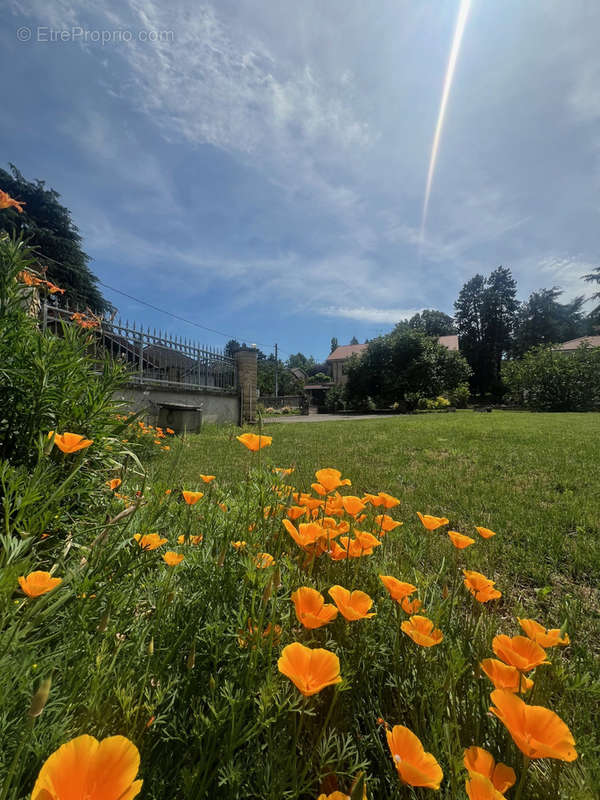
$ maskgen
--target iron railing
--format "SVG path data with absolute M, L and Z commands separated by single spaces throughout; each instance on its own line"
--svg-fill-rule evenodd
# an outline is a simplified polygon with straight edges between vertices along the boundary
M 130 383 L 190 389 L 234 389 L 236 385 L 235 361 L 218 348 L 202 346 L 186 338 L 174 336 L 159 330 L 141 327 L 107 317 L 92 317 L 75 309 L 43 302 L 41 310 L 42 328 L 59 331 L 62 323 L 71 325 L 78 324 L 89 327 L 96 356 L 100 358 L 106 355 L 119 360 L 128 366 Z

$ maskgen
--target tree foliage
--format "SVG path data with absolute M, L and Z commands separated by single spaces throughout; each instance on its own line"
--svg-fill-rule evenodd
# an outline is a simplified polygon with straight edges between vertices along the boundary
M 533 292 L 527 301 L 521 304 L 518 313 L 514 339 L 513 350 L 514 355 L 520 356 L 532 347 L 541 344 L 560 343 L 577 337 L 586 334 L 586 326 L 582 310 L 584 300 L 582 295 L 567 303 L 560 303 L 559 299 L 563 293 L 557 286 L 550 289 L 543 289 Z
M 487 277 L 477 274 L 464 285 L 455 304 L 455 320 L 459 337 L 459 345 L 473 371 L 472 387 L 475 392 L 482 395 L 489 393 L 498 395 L 502 393 L 500 376 L 502 359 L 511 352 L 513 336 L 517 320 L 518 301 L 516 299 L 516 283 L 509 269 L 504 267 L 499 267 Z
M 368 407 L 371 401 L 378 407 L 390 407 L 397 403 L 399 407 L 413 408 L 421 397 L 432 398 L 452 391 L 469 379 L 470 368 L 461 354 L 439 345 L 436 340 L 417 331 L 391 332 L 393 333 L 372 340 L 360 357 L 355 357 L 350 362 L 346 392 L 348 402 L 355 407 Z
M 433 309 L 426 309 L 421 312 L 414 315 L 408 321 L 408 326 L 413 329 L 422 332 L 427 335 L 436 337 L 455 334 L 457 333 L 453 318 L 447 314 L 441 311 Z
M 104 299 L 97 285 L 98 280 L 88 266 L 90 258 L 82 249 L 82 240 L 78 230 L 72 221 L 70 211 L 59 202 L 60 195 L 53 189 L 46 189 L 44 181 L 38 180 L 34 182 L 27 181 L 15 166 L 10 164 L 10 173 L 0 168 L 0 187 L 15 199 L 25 202 L 22 214 L 11 209 L 3 210 L 0 225 L 10 234 L 23 236 L 30 247 L 37 248 L 35 252 L 40 266 L 46 268 L 48 279 L 65 290 L 65 296 L 70 303 L 83 309 L 88 307 L 95 312 L 102 312 L 111 308 L 110 304 Z
M 521 359 L 507 362 L 503 369 L 503 377 L 513 401 L 528 408 L 543 411 L 580 411 L 600 409 L 600 348 L 593 348 L 584 344 L 575 351 L 568 352 L 553 350 L 548 346 L 539 346 L 531 348 Z

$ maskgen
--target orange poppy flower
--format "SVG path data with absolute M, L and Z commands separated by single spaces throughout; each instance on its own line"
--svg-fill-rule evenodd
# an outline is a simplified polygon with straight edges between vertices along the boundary
M 424 751 L 423 745 L 417 736 L 405 726 L 395 725 L 391 731 L 386 729 L 386 737 L 391 754 L 400 779 L 406 784 L 417 787 L 424 787 L 438 790 L 443 776 L 443 772 L 434 756 Z
M 401 601 L 401 606 L 403 610 L 406 613 L 410 615 L 414 615 L 422 609 L 422 601 L 416 598 L 415 597 L 412 601 L 408 596 L 404 596 Z
M 51 591 L 62 583 L 62 578 L 53 578 L 49 572 L 41 571 L 34 571 L 25 576 L 19 576 L 18 581 L 19 585 L 23 592 L 29 597 L 38 597 Z
M 328 590 L 342 616 L 348 621 L 352 621 L 375 616 L 375 612 L 367 613 L 373 604 L 372 598 L 364 592 L 357 590 L 351 592 L 339 585 L 335 585 Z
M 203 537 L 202 533 L 197 535 L 191 535 L 187 537 L 189 542 L 194 545 L 197 545 L 203 541 Z M 181 534 L 178 538 L 178 544 L 182 544 L 186 543 L 186 536 Z
M 293 499 L 298 505 L 303 506 L 311 510 L 321 508 L 323 505 L 323 501 L 312 497 L 310 494 L 303 493 L 299 495 L 293 495 Z
M 401 581 L 392 576 L 382 575 L 378 576 L 388 591 L 393 600 L 399 603 L 405 598 L 409 596 L 417 590 L 417 587 L 409 583 Z
M 524 636 L 516 636 L 512 637 L 502 634 L 494 637 L 492 641 L 492 648 L 495 654 L 505 663 L 515 667 L 522 672 L 527 672 L 544 663 L 549 663 L 546 657 L 546 651 L 536 643 Z
M 175 566 L 179 564 L 184 560 L 184 554 L 179 554 L 173 551 L 167 551 L 162 557 L 165 562 L 168 566 Z
M 492 682 L 496 689 L 504 689 L 514 692 L 523 693 L 531 688 L 535 682 L 520 673 L 517 668 L 506 664 L 496 659 L 489 658 L 483 660 L 480 664 L 481 669 Z
M 316 471 L 315 475 L 319 484 L 325 488 L 327 492 L 331 492 L 341 486 L 350 486 L 352 482 L 348 479 L 341 479 L 341 473 L 339 470 L 331 468 L 327 468 Z
M 327 795 L 323 793 L 319 795 L 318 800 L 350 800 L 350 796 L 340 791 L 337 790 Z
M 381 546 L 381 542 L 377 538 L 366 532 L 355 530 L 355 538 L 351 539 L 346 536 L 340 537 L 340 544 L 346 553 L 346 557 L 356 558 L 372 554 L 374 547 Z
M 338 613 L 338 609 L 333 604 L 326 604 L 321 593 L 314 589 L 309 587 L 301 587 L 291 594 L 291 599 L 294 605 L 297 618 L 300 623 L 307 629 L 315 629 L 323 626 L 334 620 Z
M 119 478 L 114 478 L 106 483 L 106 484 L 110 489 L 114 491 L 115 490 L 122 484 L 122 480 Z
M 465 575 L 464 584 L 478 602 L 484 603 L 502 596 L 501 592 L 494 588 L 495 582 L 487 578 L 482 574 L 475 571 L 463 570 L 463 574 Z
M 464 549 L 469 546 L 476 542 L 473 538 L 472 538 L 454 531 L 448 531 L 448 535 L 454 547 L 458 549 Z
M 182 491 L 182 495 L 187 505 L 195 505 L 204 495 L 202 492 Z
M 564 646 L 569 644 L 570 640 L 567 633 L 561 636 L 561 629 L 545 629 L 541 624 L 534 620 L 530 619 L 518 619 L 520 625 L 527 637 L 534 641 L 542 647 L 546 648 L 558 645 Z
M 51 430 L 48 435 L 49 440 L 54 435 L 54 444 L 64 453 L 68 454 L 73 453 L 88 447 L 93 444 L 93 440 L 87 439 L 83 436 L 77 434 L 65 432 L 64 434 L 58 434 Z
M 389 532 L 402 525 L 404 523 L 394 520 L 390 515 L 385 514 L 375 516 L 375 523 L 378 525 L 380 532 Z
M 339 658 L 334 653 L 322 648 L 313 649 L 306 647 L 298 642 L 294 642 L 284 648 L 278 662 L 278 670 L 291 680 L 304 696 L 310 696 L 319 692 L 327 686 L 337 684 L 341 682 Z
M 200 477 L 202 481 L 206 484 L 210 483 L 215 480 L 216 476 L 212 475 L 206 475 L 200 474 Z
M 245 549 L 246 545 L 246 542 L 242 540 L 238 540 L 238 541 L 231 542 L 232 546 L 238 551 Z
M 487 528 L 483 527 L 479 527 L 475 526 L 477 531 L 483 538 L 488 539 L 496 535 L 497 534 L 493 531 Z
M 156 533 L 142 535 L 138 533 L 133 537 L 142 549 L 150 551 L 158 548 L 168 541 L 167 540 Z
M 417 514 L 423 525 L 427 530 L 432 531 L 436 529 L 449 523 L 449 521 L 447 518 L 437 517 L 425 514 L 424 515 L 417 511 Z
M 306 515 L 308 509 L 304 507 L 300 506 L 294 506 L 289 507 L 287 511 L 287 517 L 291 520 L 295 520 L 301 517 Z
M 174 435 L 175 433 L 176 432 L 172 429 L 168 427 L 165 429 L 167 434 Z
M 260 435 L 250 433 L 246 433 L 235 437 L 236 439 L 242 443 L 248 450 L 255 452 L 266 447 L 271 445 L 272 441 L 272 436 Z
M 304 548 L 314 543 L 319 539 L 323 537 L 327 538 L 327 531 L 321 526 L 315 522 L 304 523 L 300 523 L 297 529 L 288 519 L 283 519 L 282 523 L 299 547 Z
M 128 739 L 122 736 L 112 736 L 100 741 L 89 735 L 82 735 L 62 745 L 45 762 L 40 771 L 31 796 L 32 800 L 71 800 L 71 798 L 84 798 L 88 800 L 131 800 L 139 794 L 143 781 L 135 779 L 139 769 L 140 757 L 136 746 Z
M 315 482 L 316 483 L 311 483 L 311 487 L 315 492 L 317 494 L 322 497 L 326 495 L 327 494 L 327 490 L 319 483 Z
M 482 776 L 492 783 L 495 790 L 503 795 L 508 789 L 514 785 L 516 781 L 516 776 L 514 770 L 510 767 L 502 763 L 496 763 L 492 755 L 484 749 L 476 746 L 472 746 L 464 751 L 464 765 L 471 777 L 478 775 Z
M 486 776 L 476 773 L 472 773 L 467 780 L 465 786 L 466 792 L 469 800 L 505 800 L 505 796 L 497 790 L 492 782 Z
M 530 759 L 551 758 L 570 762 L 577 758 L 574 739 L 568 727 L 558 715 L 542 706 L 530 706 L 510 691 L 496 689 L 490 694 L 493 705 L 490 709 L 504 724 L 519 749 Z
M 24 212 L 22 206 L 26 204 L 24 201 L 17 201 L 12 198 L 6 191 L 0 190 L 0 209 L 5 209 L 10 207 L 14 207 L 20 213 Z
M 273 556 L 268 553 L 257 553 L 255 560 L 255 564 L 258 569 L 263 569 L 267 568 L 271 566 L 275 563 Z
M 426 617 L 417 615 L 409 617 L 411 619 L 401 622 L 401 630 L 408 635 L 415 643 L 425 647 L 430 647 L 439 644 L 443 639 L 443 635 L 440 629 L 434 629 L 434 623 Z
M 288 476 L 294 472 L 294 468 L 283 468 L 273 467 L 272 470 L 275 473 L 280 477 Z
M 323 508 L 326 515 L 337 516 L 342 516 L 344 512 L 344 508 L 341 495 L 338 492 L 326 498 Z
M 393 496 L 385 492 L 379 492 L 377 496 L 378 502 L 372 505 L 382 506 L 386 509 L 390 509 L 400 504 L 400 500 Z
M 358 497 L 349 495 L 342 497 L 342 504 L 345 511 L 352 516 L 356 516 L 366 508 L 365 504 Z
M 228 511 L 228 508 L 226 504 L 221 502 L 220 502 L 216 505 L 225 513 L 229 512 Z

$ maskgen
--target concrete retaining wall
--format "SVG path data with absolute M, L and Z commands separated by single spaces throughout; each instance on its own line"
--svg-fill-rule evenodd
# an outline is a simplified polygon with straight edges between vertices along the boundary
M 201 406 L 202 421 L 208 423 L 228 423 L 239 424 L 240 414 L 240 402 L 237 392 L 228 392 L 221 390 L 192 390 L 160 388 L 149 386 L 129 387 L 115 393 L 115 399 L 126 402 L 130 409 L 137 411 L 143 410 L 148 422 L 153 425 L 158 423 L 161 404 L 177 406 L 184 406 L 193 409 Z M 189 419 L 189 415 L 184 412 L 184 418 Z

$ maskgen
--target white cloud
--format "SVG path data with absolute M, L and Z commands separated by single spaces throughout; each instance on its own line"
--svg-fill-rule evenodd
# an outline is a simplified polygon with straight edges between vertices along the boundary
M 331 316 L 352 319 L 364 322 L 395 324 L 404 319 L 409 318 L 423 309 L 397 309 L 365 307 L 339 307 L 331 306 L 318 309 L 318 313 L 325 316 Z

